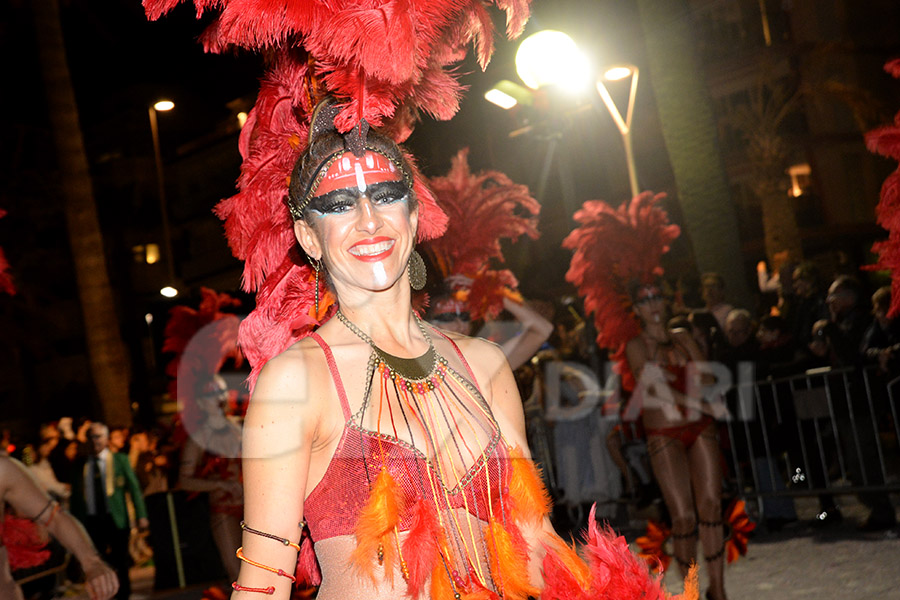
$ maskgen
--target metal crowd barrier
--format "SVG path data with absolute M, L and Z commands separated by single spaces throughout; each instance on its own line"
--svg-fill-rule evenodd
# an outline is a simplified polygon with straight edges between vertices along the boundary
M 728 394 L 729 418 L 725 423 L 728 439 L 723 439 L 737 493 L 745 497 L 833 495 L 900 491 L 900 426 L 897 403 L 900 392 L 900 377 L 889 377 L 878 373 L 875 367 L 866 368 L 818 369 L 794 376 L 737 384 Z

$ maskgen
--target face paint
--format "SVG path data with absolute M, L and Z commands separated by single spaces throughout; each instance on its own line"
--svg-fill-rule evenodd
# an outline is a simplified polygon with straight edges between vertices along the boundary
M 391 181 L 389 182 L 370 183 L 366 185 L 366 191 L 362 192 L 357 187 L 340 188 L 318 196 L 310 204 L 310 211 L 318 217 L 328 215 L 342 215 L 355 213 L 363 197 L 367 197 L 374 208 L 380 210 L 401 204 L 408 208 L 409 192 L 403 181 Z
M 383 286 L 387 284 L 387 276 L 383 262 L 376 262 L 373 266 L 373 270 L 375 282 L 378 286 Z
M 403 181 L 403 174 L 393 162 L 380 153 L 368 151 L 361 158 L 347 152 L 341 155 L 329 166 L 326 173 L 314 191 L 316 197 L 321 196 L 333 191 L 345 188 L 356 188 L 361 193 L 365 193 L 368 187 L 375 183 L 398 181 Z

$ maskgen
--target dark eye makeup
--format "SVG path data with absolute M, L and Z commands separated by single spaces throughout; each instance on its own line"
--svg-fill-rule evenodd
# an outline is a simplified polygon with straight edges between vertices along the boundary
M 313 198 L 310 203 L 309 210 L 325 215 L 346 213 L 356 207 L 362 195 L 357 188 L 342 188 Z M 402 181 L 376 182 L 368 186 L 365 194 L 374 205 L 389 205 L 406 199 L 408 195 L 408 189 Z

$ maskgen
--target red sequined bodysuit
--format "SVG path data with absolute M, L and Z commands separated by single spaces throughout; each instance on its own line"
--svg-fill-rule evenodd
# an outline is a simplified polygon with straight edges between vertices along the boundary
M 384 434 L 366 430 L 359 426 L 351 413 L 346 393 L 331 350 L 321 337 L 315 333 L 310 336 L 319 344 L 325 354 L 346 422 L 339 443 L 323 477 L 304 502 L 304 514 L 315 542 L 342 535 L 352 535 L 360 513 L 367 500 L 368 490 L 378 473 L 382 460 L 388 471 L 402 488 L 407 501 L 411 503 L 424 493 L 426 502 L 441 504 L 444 499 L 435 499 L 431 491 L 446 488 L 431 463 L 420 450 L 403 441 Z M 508 488 L 508 475 L 504 466 L 509 457 L 507 449 L 495 425 L 493 436 L 479 460 L 474 463 L 456 485 L 446 491 L 452 508 L 467 507 L 471 515 L 486 522 L 492 512 L 496 515 L 501 509 L 500 492 Z M 401 507 L 400 532 L 408 530 L 412 520 L 411 512 Z M 474 375 L 456 345 L 450 341 L 474 382 Z M 432 478 L 433 486 L 427 481 Z

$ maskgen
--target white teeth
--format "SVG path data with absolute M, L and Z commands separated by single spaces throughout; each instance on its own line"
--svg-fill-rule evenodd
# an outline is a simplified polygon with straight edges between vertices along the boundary
M 379 254 L 391 248 L 394 244 L 394 240 L 387 240 L 389 241 L 380 242 L 375 244 L 359 245 L 353 247 L 348 251 L 355 256 L 370 256 Z

